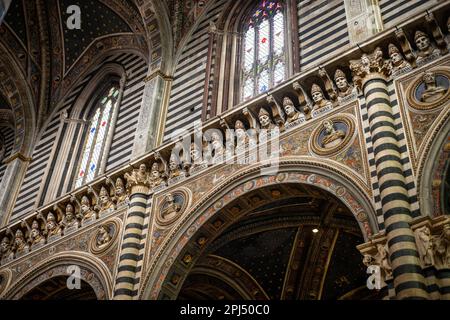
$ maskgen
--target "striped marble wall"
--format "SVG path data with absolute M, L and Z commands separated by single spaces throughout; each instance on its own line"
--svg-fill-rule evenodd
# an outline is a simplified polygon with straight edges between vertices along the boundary
M 164 141 L 170 140 L 170 134 L 178 129 L 185 128 L 192 128 L 193 121 L 201 119 L 203 97 L 204 93 L 209 36 L 208 32 L 209 22 L 217 20 L 227 0 L 219 0 L 212 5 L 202 19 L 183 50 L 181 55 L 175 72 L 174 77 L 165 127 L 165 132 Z
M 384 28 L 390 28 L 416 14 L 424 13 L 427 8 L 439 2 L 438 0 L 379 0 L 381 15 L 383 20 Z
M 300 48 L 300 70 L 303 71 L 317 66 L 322 62 L 329 58 L 350 47 L 350 43 L 347 30 L 347 25 L 344 1 L 340 0 L 299 0 L 297 5 L 298 13 L 299 44 Z
M 134 134 L 140 109 L 144 86 L 144 81 L 147 71 L 147 65 L 144 59 L 131 53 L 122 53 L 108 57 L 86 76 L 67 98 L 64 103 L 47 125 L 34 150 L 32 159 L 17 199 L 11 219 L 15 220 L 43 204 L 43 198 L 39 194 L 40 190 L 44 190 L 51 181 L 52 172 L 50 169 L 57 159 L 53 154 L 57 154 L 62 143 L 68 143 L 58 136 L 61 124 L 61 110 L 66 109 L 70 112 L 72 106 L 85 86 L 105 63 L 114 62 L 123 65 L 127 73 L 127 81 L 125 85 L 124 92 L 119 111 L 112 143 L 108 156 L 106 171 L 111 170 L 129 161 L 132 153 Z M 61 182 L 61 186 L 68 182 L 72 186 L 69 180 L 72 176 L 72 172 L 65 172 L 64 176 L 67 180 Z M 71 190 L 60 188 L 56 196 L 60 196 Z M 61 131 L 64 132 L 64 126 Z

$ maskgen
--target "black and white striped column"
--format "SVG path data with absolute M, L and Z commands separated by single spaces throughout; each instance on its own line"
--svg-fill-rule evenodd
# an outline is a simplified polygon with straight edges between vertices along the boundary
M 138 264 L 142 259 L 141 247 L 142 231 L 143 233 L 148 198 L 149 188 L 144 185 L 136 185 L 131 188 L 130 202 L 125 223 L 125 228 L 119 261 L 114 293 L 114 300 L 129 300 L 138 294 L 134 284 L 140 280 L 135 278 L 138 271 Z
M 416 247 L 414 235 L 410 225 L 412 218 L 410 207 L 410 201 L 406 185 L 393 115 L 388 92 L 387 81 L 383 75 L 375 72 L 367 74 L 363 80 L 362 84 L 367 106 L 370 130 L 374 151 L 375 163 L 379 184 L 380 194 L 391 264 L 394 278 L 395 298 L 400 299 L 429 299 L 428 294 L 419 259 L 419 255 Z

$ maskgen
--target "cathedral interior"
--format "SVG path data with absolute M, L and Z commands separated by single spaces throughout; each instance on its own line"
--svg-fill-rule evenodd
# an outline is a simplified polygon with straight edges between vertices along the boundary
M 437 0 L 0 0 L 0 300 L 402 300 L 407 299 L 450 300 L 450 0 Z

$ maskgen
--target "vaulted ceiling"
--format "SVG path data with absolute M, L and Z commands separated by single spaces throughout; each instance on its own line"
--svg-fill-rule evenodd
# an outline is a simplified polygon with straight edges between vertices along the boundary
M 24 87 L 28 87 L 31 92 L 37 128 L 39 129 L 67 93 L 73 86 L 81 75 L 91 67 L 101 55 L 102 51 L 124 49 L 131 47 L 141 52 L 144 56 L 148 55 L 144 24 L 139 9 L 132 0 L 38 0 L 34 1 L 16 0 L 11 3 L 4 20 L 0 27 L 0 53 L 9 59 L 8 64 L 17 66 L 18 73 L 14 79 L 24 81 Z M 81 12 L 81 29 L 69 29 L 66 22 L 73 12 L 67 13 L 67 8 L 72 5 L 78 5 Z M 7 92 L 3 95 L 8 96 Z

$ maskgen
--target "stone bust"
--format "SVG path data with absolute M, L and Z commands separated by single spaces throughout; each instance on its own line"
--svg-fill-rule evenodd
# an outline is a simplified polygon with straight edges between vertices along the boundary
M 99 249 L 103 248 L 111 241 L 111 237 L 109 233 L 109 229 L 107 226 L 103 225 L 99 227 L 99 231 L 96 243 Z
M 46 227 L 47 232 L 47 236 L 49 237 L 57 235 L 61 233 L 61 229 L 58 223 L 57 223 L 55 215 L 51 212 L 49 212 L 47 216 Z
M 325 107 L 332 107 L 332 102 L 326 99 L 325 100 L 324 94 L 321 88 L 321 87 L 316 84 L 313 84 L 311 90 L 311 95 L 314 103 L 313 106 L 312 111 L 315 111 Z
M 267 130 L 271 130 L 276 128 L 276 126 L 271 119 L 269 114 L 265 108 L 261 108 L 258 116 L 261 127 L 261 129 Z
M 11 242 L 9 237 L 8 236 L 4 236 L 0 244 L 0 258 L 4 258 L 10 254 L 11 250 Z
M 68 203 L 66 206 L 65 214 L 64 216 L 63 223 L 66 228 L 72 226 L 77 222 L 75 212 L 74 213 L 74 208 L 72 204 Z
M 338 97 L 341 98 L 348 96 L 353 93 L 355 89 L 354 86 L 349 83 L 344 72 L 340 69 L 336 69 L 334 76 L 334 80 L 337 88 L 338 90 Z
M 31 227 L 29 238 L 32 245 L 35 244 L 41 243 L 41 242 L 45 241 L 45 240 L 42 234 L 40 225 L 38 221 L 37 220 L 33 220 Z
M 213 131 L 211 135 L 211 142 L 212 150 L 214 151 L 214 155 L 213 158 L 220 158 L 224 153 L 224 148 L 222 136 L 217 132 L 215 131 Z
M 106 210 L 114 206 L 113 201 L 112 203 L 111 198 L 107 189 L 103 186 L 102 186 L 99 193 L 99 202 L 100 210 Z
M 125 187 L 123 180 L 119 177 L 116 179 L 115 186 L 115 197 L 118 204 L 122 203 L 126 200 L 127 196 L 126 190 Z
M 248 142 L 249 139 L 248 138 L 244 124 L 241 120 L 236 120 L 234 128 L 235 128 L 235 132 L 237 143 L 237 147 L 240 148 L 244 147 Z
M 159 185 L 163 184 L 164 180 L 162 176 L 158 162 L 154 162 L 151 169 L 151 174 L 150 179 L 151 185 L 153 188 L 156 187 L 161 186 Z
M 287 116 L 286 123 L 290 123 L 295 121 L 298 120 L 301 114 L 299 111 L 297 111 L 292 101 L 289 97 L 284 97 L 283 102 L 283 108 Z
M 172 179 L 177 177 L 181 175 L 181 171 L 179 163 L 177 156 L 173 153 L 172 153 L 170 157 L 169 164 L 169 178 Z
M 323 148 L 331 148 L 336 146 L 340 144 L 345 136 L 345 132 L 344 132 L 340 130 L 336 130 L 333 121 L 329 120 L 325 120 L 322 124 L 325 130 L 326 134 L 323 139 L 321 143 Z
M 91 210 L 91 206 L 89 198 L 85 195 L 81 198 L 80 207 L 80 212 L 83 218 L 86 219 L 90 219 L 94 213 L 92 209 Z
M 167 204 L 165 208 L 161 210 L 161 215 L 164 220 L 170 220 L 176 216 L 179 212 L 181 209 L 181 205 L 177 204 L 175 201 L 173 194 L 169 193 L 166 197 L 165 201 L 166 201 Z
M 17 253 L 19 253 L 23 252 L 26 248 L 27 247 L 24 235 L 21 229 L 17 229 L 16 233 L 15 234 L 13 246 L 13 250 Z
M 435 54 L 440 55 L 440 51 L 439 49 L 434 47 L 430 40 L 430 39 L 427 34 L 419 30 L 415 32 L 415 36 L 414 39 L 417 49 L 418 49 L 416 61 L 419 62 L 425 58 L 433 54 Z
M 390 59 L 390 65 L 391 73 L 395 73 L 404 68 L 411 67 L 411 66 L 404 58 L 397 47 L 394 44 L 390 43 L 388 47 L 388 51 Z
M 425 72 L 422 79 L 423 79 L 425 85 L 425 89 L 422 94 L 421 97 L 421 101 L 424 102 L 432 102 L 438 99 L 445 94 L 447 90 L 443 87 L 437 85 L 435 73 L 428 71 L 426 72 Z

